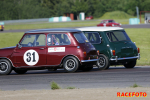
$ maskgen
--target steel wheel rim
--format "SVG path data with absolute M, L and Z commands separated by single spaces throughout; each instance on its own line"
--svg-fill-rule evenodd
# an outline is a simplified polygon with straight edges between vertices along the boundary
M 75 68 L 75 61 L 72 59 L 68 59 L 66 62 L 66 66 L 64 67 L 68 70 L 71 70 Z
M 105 65 L 105 58 L 101 57 L 100 56 L 98 61 L 97 61 L 99 68 L 103 68 Z
M 8 69 L 8 64 L 5 62 L 0 62 L 0 72 L 2 72 L 2 73 L 7 71 Z

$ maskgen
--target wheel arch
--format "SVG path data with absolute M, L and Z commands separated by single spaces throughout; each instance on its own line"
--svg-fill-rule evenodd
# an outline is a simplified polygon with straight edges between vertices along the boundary
M 0 59 L 5 59 L 9 61 L 13 68 L 14 67 L 15 67 L 10 59 L 6 57 L 0 57 Z
M 80 59 L 76 56 L 74 55 L 65 55 L 67 56 L 63 57 L 60 64 L 62 64 L 65 58 L 71 56 L 75 57 L 81 65 Z

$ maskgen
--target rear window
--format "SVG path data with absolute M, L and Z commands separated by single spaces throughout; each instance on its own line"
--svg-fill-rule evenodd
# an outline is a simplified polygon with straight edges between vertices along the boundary
M 106 33 L 106 34 L 110 41 L 111 42 L 124 41 L 130 41 L 130 39 L 126 33 L 125 31 L 112 31 L 114 32 L 110 32 Z
M 111 23 L 116 22 L 114 20 L 110 20 L 107 22 Z
M 85 35 L 82 33 L 75 33 L 74 36 L 79 43 L 84 43 L 89 42 Z

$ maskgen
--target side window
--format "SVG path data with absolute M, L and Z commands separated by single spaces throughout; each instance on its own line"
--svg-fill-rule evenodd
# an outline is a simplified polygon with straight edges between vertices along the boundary
M 32 47 L 41 46 L 45 46 L 45 35 L 43 34 L 37 34 L 31 35 L 33 34 L 29 35 L 26 35 L 21 42 L 22 47 Z
M 92 44 L 97 43 L 101 43 L 101 41 L 100 36 L 98 32 L 86 32 L 84 33 L 85 35 Z
M 47 44 L 48 46 L 55 45 L 70 45 L 71 42 L 70 41 L 67 35 L 65 34 L 48 34 L 47 39 Z
M 36 42 L 36 46 L 45 46 L 46 45 L 45 41 L 46 43 L 45 39 L 45 35 L 43 34 L 40 35 L 36 37 L 38 37 Z

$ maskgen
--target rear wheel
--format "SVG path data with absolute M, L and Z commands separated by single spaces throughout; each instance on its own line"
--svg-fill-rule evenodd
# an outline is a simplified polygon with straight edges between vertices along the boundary
M 66 57 L 63 62 L 63 67 L 66 72 L 74 72 L 78 69 L 79 65 L 79 63 L 77 59 L 75 57 L 69 56 L 70 57 Z
M 7 75 L 11 73 L 12 69 L 12 67 L 9 61 L 5 59 L 1 59 L 0 62 L 0 74 L 3 75 Z
M 108 59 L 105 55 L 101 54 L 100 53 L 96 66 L 97 64 L 97 67 L 101 70 L 108 69 L 110 64 L 109 65 L 109 60 Z
M 14 69 L 14 71 L 18 74 L 25 74 L 27 71 L 28 70 L 22 69 Z
M 136 64 L 136 60 L 130 62 L 126 64 L 124 64 L 125 69 L 126 68 L 134 68 Z

